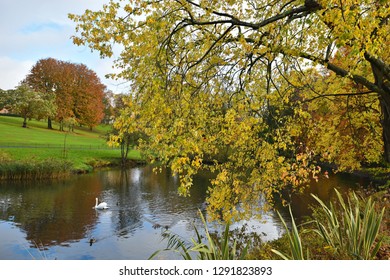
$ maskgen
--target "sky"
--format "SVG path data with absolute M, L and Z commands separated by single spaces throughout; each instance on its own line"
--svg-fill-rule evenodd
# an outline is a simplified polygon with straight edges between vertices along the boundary
M 71 36 L 76 35 L 75 28 L 75 23 L 68 19 L 68 13 L 81 14 L 87 9 L 94 10 L 99 10 L 104 4 L 109 2 L 109 0 L 0 0 L 0 89 L 6 90 L 15 88 L 26 76 L 32 67 L 38 60 L 51 57 L 59 60 L 68 61 L 74 63 L 83 63 L 89 68 L 97 73 L 103 83 L 111 90 L 115 93 L 125 93 L 128 87 L 122 82 L 105 79 L 106 74 L 114 72 L 112 68 L 112 60 L 102 60 L 97 52 L 92 52 L 87 46 L 77 46 L 72 43 Z

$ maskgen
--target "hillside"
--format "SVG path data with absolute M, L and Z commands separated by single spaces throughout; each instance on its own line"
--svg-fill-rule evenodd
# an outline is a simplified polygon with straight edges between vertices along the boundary
M 22 128 L 23 118 L 6 116 L 0 116 L 0 154 L 15 161 L 21 161 L 33 159 L 38 160 L 44 160 L 49 158 L 64 159 L 71 162 L 74 170 L 81 171 L 88 171 L 95 167 L 116 164 L 120 159 L 120 150 L 108 147 L 106 143 L 107 132 L 110 130 L 110 126 L 104 125 L 96 127 L 92 131 L 87 128 L 76 127 L 73 132 L 62 132 L 58 130 L 59 125 L 53 122 L 53 130 L 46 129 L 48 123 L 41 121 L 29 120 L 27 128 Z M 138 151 L 132 151 L 128 157 L 132 159 L 140 159 Z

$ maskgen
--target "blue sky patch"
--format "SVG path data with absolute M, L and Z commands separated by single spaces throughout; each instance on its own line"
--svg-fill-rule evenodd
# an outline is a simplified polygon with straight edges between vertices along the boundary
M 21 30 L 22 33 L 27 35 L 29 34 L 36 33 L 48 30 L 53 30 L 58 31 L 62 30 L 63 26 L 57 23 L 51 22 L 44 22 L 42 23 L 32 23 L 23 27 Z

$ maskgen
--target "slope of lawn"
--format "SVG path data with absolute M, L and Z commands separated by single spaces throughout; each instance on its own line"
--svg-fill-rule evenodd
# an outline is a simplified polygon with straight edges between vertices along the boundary
M 89 170 L 94 167 L 116 163 L 120 160 L 120 150 L 108 147 L 106 143 L 106 136 L 111 126 L 103 125 L 94 128 L 92 131 L 87 128 L 76 127 L 73 132 L 60 132 L 58 124 L 53 123 L 53 130 L 47 129 L 47 122 L 31 120 L 27 123 L 27 128 L 22 128 L 22 118 L 6 116 L 0 116 L 0 151 L 8 156 L 13 160 L 20 161 L 32 159 L 39 160 L 43 160 L 48 158 L 65 159 L 71 161 L 75 170 Z M 128 158 L 139 160 L 141 155 L 136 151 L 131 151 Z

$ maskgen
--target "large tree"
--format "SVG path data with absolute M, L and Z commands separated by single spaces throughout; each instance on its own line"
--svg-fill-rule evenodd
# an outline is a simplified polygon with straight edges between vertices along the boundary
M 79 124 L 81 124 L 92 128 L 101 122 L 104 116 L 104 107 L 103 100 L 106 87 L 101 82 L 96 73 L 82 64 L 72 64 L 71 67 L 74 68 L 74 82 L 72 95 L 74 101 L 72 110 Z
M 299 186 L 310 176 L 316 177 L 315 166 L 310 165 L 317 156 L 326 160 L 325 152 L 309 145 L 309 141 L 299 141 L 307 123 L 303 122 L 309 101 L 319 102 L 318 95 L 327 98 L 351 96 L 366 98 L 372 94 L 379 104 L 382 135 L 383 159 L 390 163 L 390 100 L 389 29 L 390 7 L 388 1 L 320 0 L 276 1 L 262 0 L 218 1 L 211 0 L 112 1 L 97 12 L 88 10 L 81 16 L 69 15 L 77 24 L 79 35 L 74 37 L 74 43 L 87 45 L 104 56 L 113 56 L 113 45 L 122 45 L 123 49 L 116 61 L 116 67 L 122 70 L 117 76 L 132 81 L 133 94 L 128 101 L 127 128 L 140 129 L 149 136 L 145 148 L 152 156 L 169 164 L 181 177 L 181 192 L 187 193 L 194 173 L 200 168 L 208 167 L 218 174 L 210 191 L 209 208 L 225 218 L 237 214 L 239 202 L 248 202 L 262 192 L 268 198 L 284 184 Z M 336 151 L 342 149 L 343 141 L 333 141 L 339 134 L 334 131 L 334 136 L 324 135 L 329 140 L 320 142 L 321 150 Z M 339 87 L 312 86 L 312 82 L 328 79 L 331 72 L 333 81 Z M 335 52 L 344 48 L 348 50 L 342 60 L 333 59 Z M 310 131 L 325 132 L 316 128 L 312 121 Z M 346 85 L 346 79 L 352 83 L 352 92 Z M 378 161 L 374 156 L 364 158 Z M 350 160 L 337 163 L 351 164 Z M 206 161 L 214 164 L 205 166 Z
M 24 81 L 37 90 L 45 93 L 48 98 L 53 95 L 56 97 L 57 110 L 55 118 L 62 124 L 67 118 L 75 118 L 79 124 L 91 127 L 95 126 L 100 123 L 103 117 L 103 99 L 105 87 L 101 82 L 96 73 L 83 64 L 79 64 L 57 60 L 52 58 L 40 59 L 32 68 Z M 48 120 L 48 128 L 52 128 L 51 123 L 51 117 Z

